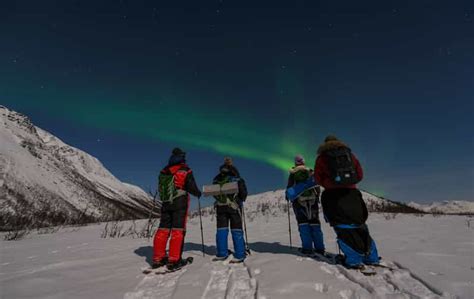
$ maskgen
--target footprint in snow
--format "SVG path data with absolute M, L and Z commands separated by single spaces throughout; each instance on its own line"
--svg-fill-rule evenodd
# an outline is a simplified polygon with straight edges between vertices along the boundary
M 325 265 L 321 265 L 323 266 L 320 266 L 320 269 L 329 274 L 334 274 L 335 272 L 334 270 L 329 267 Z
M 353 298 L 354 292 L 350 290 L 341 290 L 339 293 L 340 297 L 344 299 L 349 299 Z
M 315 283 L 315 290 L 318 292 L 323 293 L 327 293 L 328 291 L 328 285 L 327 285 L 323 283 Z

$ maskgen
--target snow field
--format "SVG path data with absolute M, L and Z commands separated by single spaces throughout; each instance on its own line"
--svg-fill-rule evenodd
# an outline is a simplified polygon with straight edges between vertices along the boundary
M 123 238 L 119 239 L 100 239 L 103 224 L 83 227 L 78 230 L 66 229 L 50 235 L 29 235 L 26 239 L 13 242 L 1 241 L 0 270 L 0 298 L 235 298 L 451 298 L 473 298 L 472 270 L 473 232 L 466 224 L 466 217 L 459 216 L 421 217 L 410 215 L 398 215 L 394 218 L 387 219 L 381 214 L 372 214 L 369 219 L 369 227 L 385 263 L 396 270 L 377 268 L 378 275 L 368 277 L 358 272 L 298 255 L 295 249 L 289 249 L 287 214 L 255 217 L 247 222 L 251 254 L 243 265 L 230 265 L 225 262 L 211 262 L 215 249 L 215 218 L 211 216 L 203 218 L 206 257 L 202 257 L 199 224 L 198 218 L 189 219 L 184 256 L 194 256 L 194 263 L 182 270 L 166 275 L 144 275 L 140 272 L 149 266 L 152 252 L 152 240 Z M 324 222 L 322 226 L 328 251 L 337 253 L 333 231 Z M 293 246 L 300 246 L 296 222 L 292 216 Z

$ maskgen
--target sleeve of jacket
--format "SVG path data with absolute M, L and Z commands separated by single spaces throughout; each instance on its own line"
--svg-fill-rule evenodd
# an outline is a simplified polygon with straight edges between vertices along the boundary
M 186 176 L 185 190 L 191 194 L 197 197 L 201 197 L 202 194 L 195 181 L 194 176 L 192 172 L 191 172 Z
M 314 174 L 315 182 L 319 185 L 320 185 L 326 188 L 325 183 L 325 179 L 328 177 L 326 164 L 325 163 L 323 155 L 319 155 L 316 160 L 314 170 Z
M 291 172 L 288 178 L 287 187 L 286 187 L 287 189 L 294 186 L 295 183 L 294 178 L 294 174 L 292 173 Z
M 361 165 L 359 161 L 355 155 L 353 154 L 352 153 L 352 158 L 354 162 L 356 169 L 356 170 L 358 177 L 358 179 L 360 182 L 363 178 L 363 170 Z
M 245 201 L 248 195 L 248 193 L 245 181 L 243 178 L 240 178 L 238 182 L 238 187 L 239 191 L 238 196 L 241 201 Z

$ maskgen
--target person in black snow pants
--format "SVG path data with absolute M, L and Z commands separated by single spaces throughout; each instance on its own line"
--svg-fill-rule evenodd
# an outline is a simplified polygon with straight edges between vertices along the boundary
M 243 262 L 246 256 L 246 248 L 242 226 L 242 215 L 243 203 L 247 196 L 247 189 L 244 179 L 240 177 L 238 170 L 233 164 L 231 158 L 225 158 L 224 163 L 219 169 L 219 174 L 214 178 L 213 183 L 221 185 L 232 182 L 237 182 L 238 186 L 238 192 L 234 194 L 221 195 L 215 196 L 215 203 L 217 228 L 216 237 L 216 245 L 217 249 L 216 256 L 216 260 L 223 260 L 227 259 L 229 254 L 228 244 L 229 223 L 230 225 L 234 248 L 234 259 L 230 262 L 235 263 Z
M 292 202 L 293 209 L 296 217 L 302 245 L 301 252 L 304 254 L 311 254 L 316 253 L 321 254 L 325 254 L 325 249 L 319 217 L 319 206 L 318 208 L 320 190 L 319 185 L 302 193 L 297 199 Z M 300 155 L 295 157 L 295 166 L 289 170 L 289 175 L 287 189 L 293 187 L 297 184 L 306 181 L 313 176 L 313 172 L 310 168 L 306 167 L 304 158 Z
M 333 135 L 330 135 L 325 138 L 324 143 L 318 148 L 318 154 L 315 165 L 315 180 L 319 182 L 325 189 L 321 198 L 323 212 L 326 219 L 336 232 L 338 246 L 343 253 L 344 265 L 349 268 L 363 268 L 363 264 L 370 265 L 379 263 L 379 257 L 376 245 L 370 234 L 366 223 L 368 216 L 368 210 L 360 192 L 355 185 L 363 179 L 363 171 L 359 161 L 348 146 Z

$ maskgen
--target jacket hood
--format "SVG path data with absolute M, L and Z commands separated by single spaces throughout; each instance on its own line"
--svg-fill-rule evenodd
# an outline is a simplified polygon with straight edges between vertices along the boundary
M 240 177 L 240 174 L 236 167 L 232 165 L 228 165 L 224 164 L 219 167 L 220 174 L 221 173 L 228 175 L 226 174 L 230 174 L 231 176 Z
M 170 166 L 182 164 L 186 163 L 186 160 L 184 155 L 172 155 L 169 159 L 168 166 Z
M 318 147 L 317 153 L 318 155 L 330 150 L 343 147 L 348 148 L 348 146 L 344 143 L 342 141 L 336 140 L 332 140 L 325 142 Z

